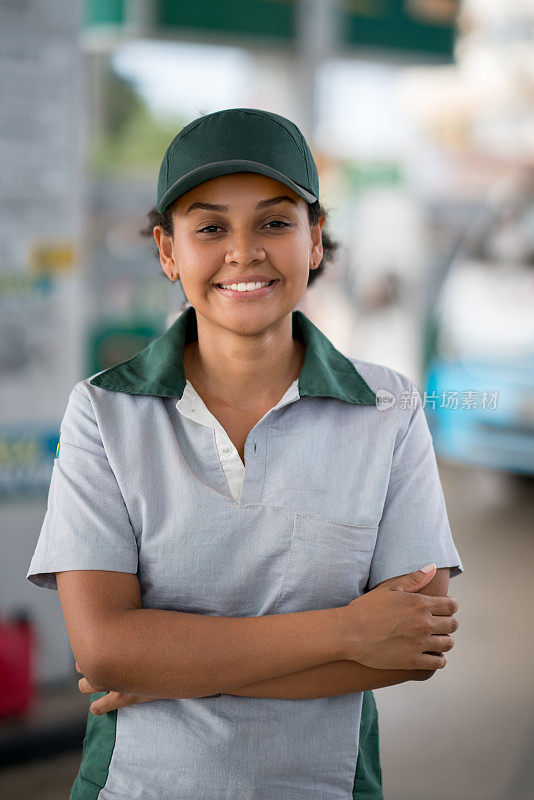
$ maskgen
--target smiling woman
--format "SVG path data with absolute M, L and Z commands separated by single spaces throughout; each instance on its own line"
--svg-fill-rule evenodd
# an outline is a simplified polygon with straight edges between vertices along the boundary
M 430 434 L 419 397 L 410 379 L 390 368 L 343 355 L 297 306 L 337 246 L 325 235 L 317 169 L 305 138 L 291 120 L 260 109 L 228 109 L 198 118 L 182 129 L 168 147 L 160 167 L 156 207 L 148 214 L 163 273 L 170 282 L 180 281 L 190 305 L 164 333 L 132 357 L 74 385 L 61 425 L 61 448 L 55 460 L 45 519 L 27 577 L 36 585 L 58 590 L 73 655 L 83 674 L 80 686 L 103 713 L 89 714 L 81 765 L 69 800 L 224 798 L 270 800 L 383 800 L 378 745 L 378 717 L 372 689 L 427 678 L 447 663 L 443 651 L 452 649 L 456 602 L 443 594 L 462 566 L 450 532 Z M 397 401 L 385 414 L 376 406 L 378 389 L 398 398 L 416 393 L 415 407 Z M 440 576 L 432 598 L 431 575 L 418 571 L 432 561 Z M 390 581 L 405 576 L 400 592 Z

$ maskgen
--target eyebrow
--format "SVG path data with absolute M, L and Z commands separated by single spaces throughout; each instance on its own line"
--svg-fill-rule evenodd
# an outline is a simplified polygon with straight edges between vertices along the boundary
M 294 199 L 287 195 L 279 196 L 260 201 L 256 206 L 256 210 L 264 209 L 283 202 L 289 202 L 295 206 L 298 204 Z M 190 205 L 186 211 L 187 214 L 196 209 L 201 209 L 219 212 L 227 212 L 230 207 L 223 205 L 213 204 L 202 202 L 196 202 Z

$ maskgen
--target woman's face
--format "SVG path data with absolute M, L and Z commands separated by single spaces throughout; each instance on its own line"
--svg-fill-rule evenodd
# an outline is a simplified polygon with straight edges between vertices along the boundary
M 320 218 L 318 224 L 310 228 L 306 201 L 284 184 L 257 173 L 235 173 L 208 180 L 178 198 L 173 207 L 174 238 L 166 237 L 159 225 L 153 229 L 163 269 L 169 277 L 176 272 L 174 280 L 180 278 L 185 295 L 196 311 L 219 325 L 243 332 L 257 330 L 281 319 L 294 309 L 306 289 L 310 269 L 319 266 L 323 253 L 321 235 L 325 217 Z M 270 285 L 252 290 L 224 289 L 217 285 L 245 284 L 272 281 Z

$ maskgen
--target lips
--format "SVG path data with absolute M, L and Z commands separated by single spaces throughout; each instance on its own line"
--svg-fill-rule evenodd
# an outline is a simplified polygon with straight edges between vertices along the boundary
M 226 279 L 222 279 L 214 283 L 214 285 L 220 284 L 227 285 L 243 283 L 256 282 L 268 282 L 275 279 L 271 276 L 264 274 L 257 273 L 259 274 L 253 274 L 246 276 L 238 276 L 230 277 Z

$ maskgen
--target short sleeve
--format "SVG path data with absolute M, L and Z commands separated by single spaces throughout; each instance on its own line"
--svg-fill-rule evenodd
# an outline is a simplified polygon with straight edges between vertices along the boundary
M 451 533 L 431 435 L 424 412 L 420 394 L 415 385 L 410 385 L 411 396 L 416 399 L 409 413 L 409 421 L 404 431 L 400 431 L 394 450 L 389 482 L 370 568 L 368 591 L 384 580 L 420 569 L 427 564 L 434 562 L 437 567 L 450 567 L 450 578 L 465 571 Z
M 55 571 L 76 570 L 104 570 L 137 573 L 138 550 L 135 536 L 122 494 L 105 452 L 91 400 L 77 385 L 72 389 L 61 424 L 59 445 L 52 472 L 46 513 L 26 578 L 37 586 L 57 590 Z

